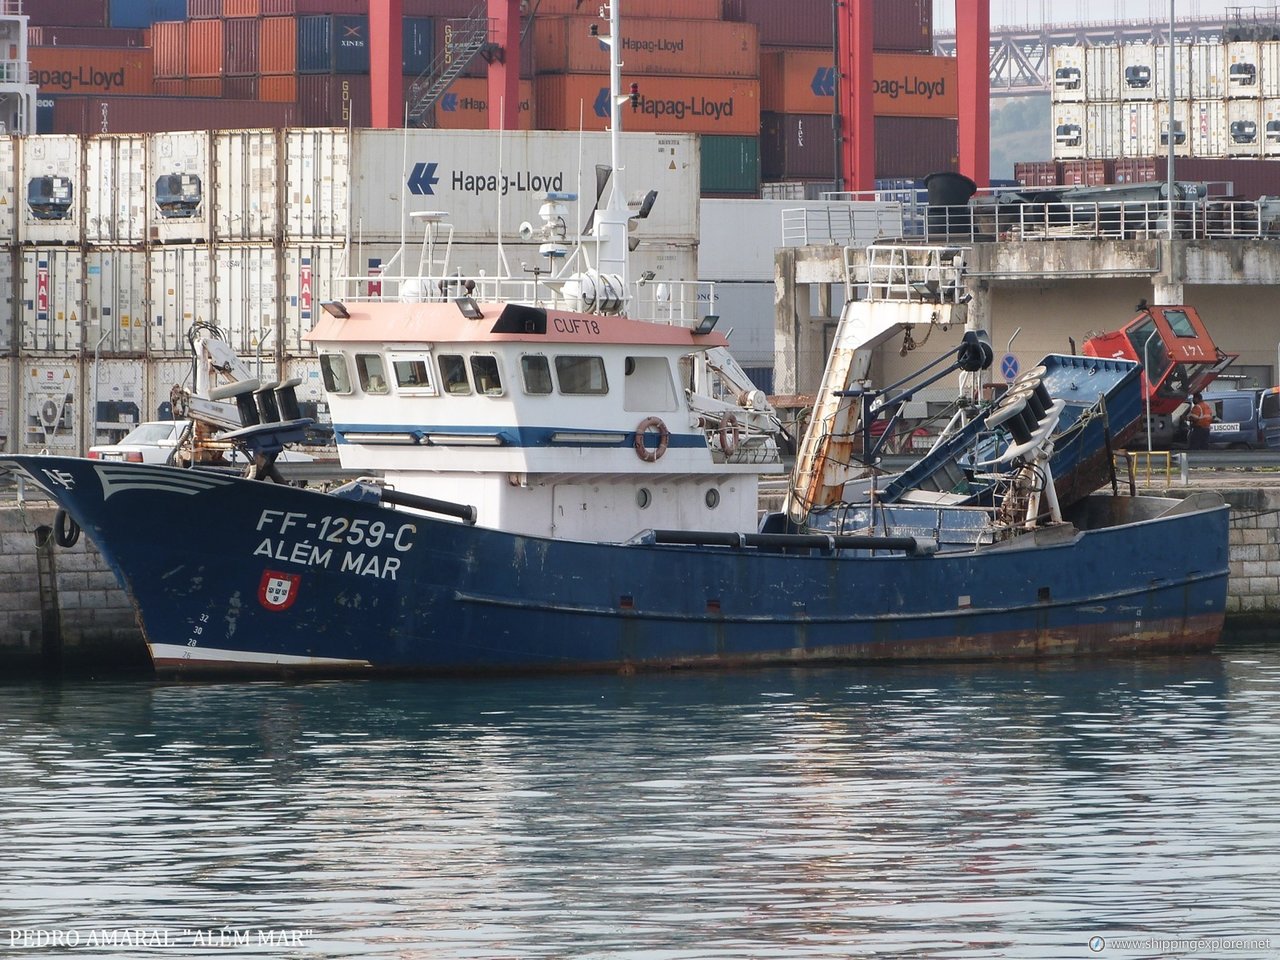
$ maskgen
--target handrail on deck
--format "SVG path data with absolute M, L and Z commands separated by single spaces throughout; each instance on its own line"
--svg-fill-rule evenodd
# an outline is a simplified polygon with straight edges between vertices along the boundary
M 1163 460 L 1164 485 L 1167 489 L 1171 484 L 1173 465 L 1173 454 L 1169 451 L 1127 450 L 1114 454 L 1115 463 L 1125 460 L 1129 478 L 1141 477 L 1143 487 L 1153 487 L 1153 462 Z M 1159 468 L 1156 467 L 1155 479 L 1159 480 Z M 1139 464 L 1145 464 L 1145 472 L 1139 469 Z

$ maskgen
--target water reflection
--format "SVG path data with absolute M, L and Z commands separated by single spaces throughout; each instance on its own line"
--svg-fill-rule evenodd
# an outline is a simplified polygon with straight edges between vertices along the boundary
M 1266 933 L 1280 917 L 1270 866 L 1280 853 L 1279 653 L 1262 645 L 1229 647 L 1212 656 L 1053 664 L 926 666 L 532 680 L 173 685 L 138 682 L 0 686 L 0 900 L 11 928 L 287 928 L 307 931 L 299 956 L 490 957 L 641 956 L 649 957 L 948 956 L 964 951 L 1011 956 L 1086 955 L 1089 935 Z

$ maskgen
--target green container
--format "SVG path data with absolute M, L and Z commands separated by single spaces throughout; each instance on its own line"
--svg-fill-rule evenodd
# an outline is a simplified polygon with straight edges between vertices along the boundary
M 758 136 L 722 136 L 702 135 L 701 142 L 700 188 L 702 195 L 726 195 L 759 196 L 760 158 Z

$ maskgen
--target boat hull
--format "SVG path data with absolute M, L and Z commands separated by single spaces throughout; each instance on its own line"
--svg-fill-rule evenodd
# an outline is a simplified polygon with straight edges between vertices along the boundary
M 159 674 L 317 675 L 615 670 L 928 659 L 1020 658 L 1205 649 L 1217 642 L 1224 616 L 1228 573 L 1226 507 L 1177 508 L 1177 501 L 1095 495 L 1085 504 L 1093 529 L 1048 528 L 1001 547 L 917 555 L 900 553 L 593 543 L 526 537 L 291 487 L 181 469 L 65 458 L 13 456 L 0 462 L 18 466 L 42 485 L 94 540 L 133 601 Z

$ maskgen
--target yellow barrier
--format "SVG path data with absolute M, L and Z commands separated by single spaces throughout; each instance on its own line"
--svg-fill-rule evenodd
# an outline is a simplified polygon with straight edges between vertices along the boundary
M 1142 486 L 1152 486 L 1153 462 L 1163 461 L 1164 483 L 1165 488 L 1171 486 L 1172 464 L 1172 455 L 1170 451 L 1160 451 L 1130 450 L 1114 455 L 1117 462 L 1117 472 L 1120 472 L 1118 462 L 1123 458 L 1130 478 L 1142 477 Z M 1145 474 L 1138 469 L 1139 464 L 1145 462 Z M 1156 466 L 1156 477 L 1158 481 L 1159 466 Z

